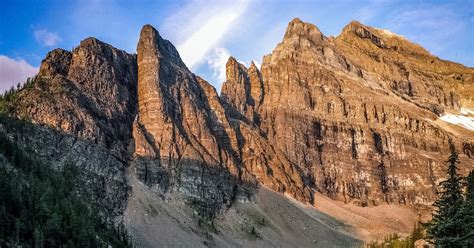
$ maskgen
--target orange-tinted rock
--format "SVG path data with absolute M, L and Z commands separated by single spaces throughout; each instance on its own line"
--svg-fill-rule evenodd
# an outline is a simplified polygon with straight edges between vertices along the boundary
M 74 138 L 64 139 L 73 145 L 60 150 L 65 153 L 77 155 L 76 161 L 94 173 L 92 196 L 102 195 L 101 187 L 106 188 L 108 202 L 123 207 L 123 199 L 113 200 L 112 192 L 116 187 L 121 199 L 125 196 L 123 165 L 132 166 L 140 180 L 166 199 L 170 192 L 179 192 L 202 216 L 213 217 L 232 203 L 240 187 L 264 185 L 306 203 L 314 203 L 314 192 L 319 191 L 330 197 L 366 206 L 383 202 L 406 204 L 429 203 L 434 199 L 437 185 L 444 175 L 445 161 L 453 147 L 460 151 L 462 172 L 473 168 L 474 132 L 462 128 L 443 124 L 437 117 L 445 111 L 457 112 L 461 108 L 473 109 L 473 69 L 436 58 L 419 46 L 389 32 L 365 26 L 357 22 L 350 23 L 337 38 L 325 37 L 316 26 L 296 19 L 290 23 L 282 41 L 271 54 L 265 56 L 260 70 L 253 62 L 248 69 L 231 57 L 226 66 L 227 78 L 220 97 L 210 84 L 190 71 L 183 62 L 174 46 L 149 25 L 145 25 L 141 32 L 136 55 L 132 55 L 92 38 L 85 39 L 73 52 L 56 49 L 47 55 L 33 84 L 19 92 L 14 105 L 14 114 L 59 129 Z M 38 145 L 44 154 L 58 150 L 43 137 Z M 100 155 L 107 157 L 106 169 L 101 167 Z M 55 144 L 63 142 L 61 136 L 54 136 Z M 59 161 L 61 155 L 44 155 Z M 79 150 L 73 152 L 76 143 L 80 144 Z M 89 167 L 87 155 L 93 157 Z
M 133 127 L 141 130 L 134 130 L 134 135 L 138 166 L 141 171 L 146 183 L 151 186 L 157 185 L 162 188 L 165 193 L 170 190 L 180 192 L 198 207 L 200 213 L 206 216 L 211 216 L 223 206 L 231 204 L 234 194 L 235 183 L 239 180 L 241 171 L 236 154 L 236 141 L 235 134 L 230 127 L 225 114 L 216 93 L 208 83 L 192 74 L 181 60 L 177 51 L 170 42 L 161 38 L 158 32 L 152 26 L 146 25 L 142 29 L 137 49 L 138 75 L 138 115 L 137 124 Z M 148 181 L 146 173 L 156 174 L 150 178 L 162 178 L 156 181 Z
M 457 90 L 460 86 L 452 87 L 432 66 L 422 67 L 432 59 L 438 64 L 472 76 L 472 69 L 437 59 L 420 47 L 394 35 L 353 22 L 336 38 L 327 38 L 313 25 L 294 19 L 289 25 L 283 40 L 270 55 L 265 56 L 262 65 L 263 98 L 257 109 L 248 101 L 250 84 L 244 69 L 235 70 L 234 63 L 227 63 L 229 73 L 222 92 L 223 98 L 229 106 L 248 118 L 248 109 L 252 109 L 259 120 L 260 135 L 269 141 L 267 149 L 286 159 L 296 173 L 303 183 L 290 184 L 284 191 L 317 190 L 331 197 L 364 205 L 377 204 L 384 202 L 405 204 L 428 203 L 434 200 L 438 180 L 445 176 L 445 159 L 449 156 L 451 146 L 462 152 L 461 159 L 464 171 L 473 168 L 472 148 L 473 132 L 466 130 L 453 132 L 436 122 L 437 115 L 446 110 L 458 109 L 463 102 L 469 108 L 470 98 Z M 243 145 L 256 149 L 258 142 L 250 142 Z M 269 168 L 279 163 L 266 161 Z M 271 185 L 271 181 L 260 179 L 261 183 Z M 239 77 L 247 80 L 236 80 L 235 75 L 245 75 Z M 261 175 L 263 171 L 254 169 L 254 173 Z M 472 82 L 465 82 L 473 90 Z M 242 161 L 248 161 L 245 154 Z M 285 178 L 279 174 L 276 178 Z

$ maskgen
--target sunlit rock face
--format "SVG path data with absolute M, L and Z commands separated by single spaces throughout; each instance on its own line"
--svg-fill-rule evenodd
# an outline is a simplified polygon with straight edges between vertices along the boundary
M 157 186 L 160 192 L 177 191 L 182 193 L 200 209 L 201 213 L 208 216 L 212 215 L 223 206 L 230 204 L 234 196 L 235 183 L 239 180 L 241 171 L 238 157 L 234 154 L 237 149 L 235 134 L 229 125 L 214 91 L 210 87 L 208 83 L 192 74 L 182 61 L 175 47 L 169 41 L 162 39 L 157 30 L 147 24 L 142 30 L 137 48 L 138 80 L 138 115 L 134 126 L 135 156 L 142 179 L 151 187 Z
M 231 204 L 235 196 L 237 184 L 246 184 L 255 186 L 260 180 L 273 189 L 288 193 L 305 201 L 310 200 L 311 195 L 301 180 L 300 175 L 294 171 L 293 166 L 278 153 L 266 149 L 268 141 L 260 135 L 258 128 L 247 122 L 243 123 L 239 120 L 231 121 L 215 89 L 204 80 L 191 73 L 181 60 L 173 45 L 159 36 L 158 32 L 152 26 L 143 26 L 137 50 L 138 78 L 138 115 L 134 125 L 135 156 L 142 180 L 152 187 L 156 187 L 158 192 L 164 193 L 174 191 L 182 193 L 199 208 L 202 214 L 210 217 L 222 208 Z M 249 69 L 250 76 L 248 80 L 261 80 L 257 68 Z M 256 97 L 260 98 L 256 92 Z
M 462 104 L 469 105 L 473 100 L 460 89 L 472 90 L 474 70 L 457 64 L 440 60 L 422 48 L 398 36 L 354 22 L 350 23 L 337 38 L 325 37 L 316 26 L 294 19 L 289 25 L 282 42 L 278 44 L 272 53 L 264 57 L 259 78 L 262 87 L 255 87 L 245 67 L 231 58 L 227 64 L 227 78 L 222 90 L 222 96 L 231 110 L 241 113 L 242 119 L 259 120 L 254 123 L 275 151 L 293 165 L 304 185 L 311 191 L 317 190 L 331 197 L 363 205 L 379 204 L 383 202 L 402 204 L 430 203 L 434 200 L 437 184 L 445 172 L 445 161 L 453 147 L 460 153 L 464 171 L 473 168 L 472 150 L 473 132 L 462 128 L 447 129 L 436 120 L 443 111 L 457 111 Z M 462 73 L 462 82 L 457 82 L 453 79 L 445 81 L 455 73 Z M 258 98 L 258 105 L 252 96 L 255 91 Z
M 212 218 L 231 206 L 239 193 L 262 185 L 306 203 L 315 204 L 314 193 L 320 192 L 329 197 L 364 206 L 386 203 L 395 204 L 426 204 L 433 201 L 438 183 L 444 176 L 445 162 L 452 148 L 460 152 L 462 173 L 473 168 L 474 134 L 471 130 L 445 122 L 450 115 L 472 118 L 473 104 L 473 69 L 436 58 L 420 47 L 395 34 L 352 22 L 336 37 L 326 37 L 313 25 L 296 19 L 290 22 L 283 39 L 270 54 L 264 57 L 261 69 L 253 63 L 247 68 L 234 58 L 229 59 L 226 66 L 227 77 L 220 96 L 208 82 L 192 73 L 183 62 L 174 46 L 149 25 L 142 27 L 136 54 L 129 54 L 93 38 L 88 38 L 72 51 L 57 49 L 50 52 L 42 62 L 38 76 L 30 86 L 18 92 L 12 110 L 15 115 L 54 129 L 42 129 L 15 136 L 21 144 L 31 143 L 44 160 L 60 164 L 70 161 L 80 165 L 83 170 L 79 177 L 84 183 L 79 191 L 101 204 L 111 216 L 119 215 L 126 205 L 128 188 L 124 172 L 127 167 L 158 197 L 192 207 L 200 217 Z

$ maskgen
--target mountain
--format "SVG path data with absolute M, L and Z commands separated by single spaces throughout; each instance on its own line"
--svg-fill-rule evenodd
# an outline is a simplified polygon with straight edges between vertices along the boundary
M 56 48 L 46 56 L 36 77 L 2 103 L 4 113 L 33 124 L 20 129 L 3 121 L 0 131 L 25 150 L 31 149 L 34 158 L 59 168 L 69 162 L 80 168 L 75 185 L 76 193 L 96 205 L 110 223 L 124 223 L 137 246 L 315 246 L 355 246 L 393 232 L 408 233 L 419 216 L 429 214 L 429 205 L 435 200 L 438 182 L 444 178 L 445 161 L 453 149 L 460 152 L 461 171 L 465 174 L 474 168 L 474 130 L 444 122 L 442 117 L 448 114 L 468 118 L 474 107 L 474 69 L 437 58 L 421 47 L 393 33 L 352 22 L 336 37 L 326 37 L 314 25 L 295 19 L 290 22 L 284 37 L 271 54 L 265 56 L 260 69 L 253 62 L 248 69 L 231 56 L 226 65 L 226 78 L 220 96 L 212 86 L 187 68 L 173 44 L 162 38 L 157 30 L 148 24 L 142 28 L 136 54 L 129 54 L 94 38 L 86 38 L 72 52 Z
M 336 199 L 363 205 L 378 205 L 383 202 L 399 204 L 428 204 L 434 200 L 437 180 L 443 176 L 445 163 L 452 146 L 463 151 L 463 164 L 472 165 L 472 151 L 473 132 L 459 128 L 451 130 L 436 122 L 440 114 L 450 111 L 459 111 L 461 107 L 468 108 L 472 103 L 472 95 L 466 95 L 464 89 L 472 90 L 474 69 L 437 59 L 422 48 L 397 36 L 353 22 L 346 26 L 337 38 L 325 37 L 316 26 L 295 19 L 290 23 L 283 40 L 270 55 L 264 57 L 260 73 L 252 64 L 248 70 L 231 58 L 227 64 L 228 77 L 223 87 L 222 98 L 245 119 L 250 120 L 261 130 L 263 136 L 296 167 L 305 186 Z M 455 82 L 451 75 L 459 72 L 463 81 Z M 425 60 L 434 61 L 427 66 Z M 442 72 L 447 68 L 454 68 L 448 72 Z

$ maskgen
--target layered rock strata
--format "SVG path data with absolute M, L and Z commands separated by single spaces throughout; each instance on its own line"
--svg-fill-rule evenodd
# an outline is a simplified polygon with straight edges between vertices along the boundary
M 439 60 L 420 47 L 394 35 L 384 36 L 385 32 L 354 22 L 348 25 L 337 38 L 325 37 L 316 26 L 296 19 L 289 24 L 283 40 L 272 53 L 263 58 L 261 76 L 256 80 L 245 67 L 232 58 L 227 62 L 227 79 L 222 89 L 222 96 L 229 108 L 240 113 L 243 119 L 255 119 L 262 134 L 296 169 L 307 186 L 334 198 L 366 206 L 385 202 L 400 204 L 427 204 L 435 200 L 437 184 L 445 172 L 445 161 L 453 147 L 462 153 L 460 157 L 464 169 L 473 169 L 472 150 L 473 133 L 467 130 L 460 131 L 464 136 L 446 130 L 434 121 L 445 111 L 454 111 L 462 106 L 470 106 L 470 96 L 463 95 L 458 89 L 466 86 L 473 87 L 472 77 L 474 70 L 452 63 Z M 435 69 L 452 67 L 456 71 L 463 71 L 463 82 L 453 87 L 454 81 L 443 81 L 451 74 L 443 75 Z M 253 93 L 259 97 L 258 105 L 254 103 Z M 432 62 L 425 62 L 429 58 Z
M 227 77 L 220 96 L 208 82 L 192 73 L 183 62 L 174 46 L 149 25 L 143 27 L 137 47 L 137 55 L 129 54 L 93 38 L 86 39 L 71 52 L 59 49 L 51 51 L 42 62 L 38 76 L 26 87 L 18 92 L 13 105 L 13 114 L 43 126 L 36 131 L 20 134 L 7 130 L 20 144 L 31 144 L 44 160 L 62 165 L 69 160 L 83 168 L 81 193 L 98 202 L 113 215 L 120 215 L 126 201 L 128 189 L 124 177 L 125 165 L 135 170 L 134 174 L 158 196 L 167 199 L 177 194 L 202 217 L 211 218 L 227 209 L 235 200 L 240 188 L 256 188 L 260 183 L 305 203 L 315 204 L 313 195 L 318 191 L 329 197 L 364 206 L 383 204 L 428 204 L 434 200 L 438 183 L 444 176 L 445 160 L 453 148 L 460 152 L 462 173 L 473 168 L 474 136 L 473 131 L 442 123 L 438 117 L 449 112 L 456 113 L 463 109 L 472 109 L 473 69 L 438 59 L 419 46 L 387 31 L 371 28 L 356 22 L 350 23 L 338 37 L 325 37 L 315 25 L 296 19 L 290 23 L 282 41 L 271 54 L 264 57 L 261 70 L 253 63 L 247 68 L 232 57 L 227 63 Z

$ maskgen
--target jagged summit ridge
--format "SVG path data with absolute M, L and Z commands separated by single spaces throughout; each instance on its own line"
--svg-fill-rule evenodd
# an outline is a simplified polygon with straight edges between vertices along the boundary
M 445 83 L 450 77 L 425 64 L 445 63 L 431 56 L 426 56 L 416 45 L 397 37 L 388 37 L 379 30 L 354 22 L 348 24 L 337 38 L 326 39 L 314 25 L 295 19 L 289 23 L 283 42 L 278 45 L 271 54 L 265 56 L 261 67 L 262 99 L 257 108 L 250 99 L 249 81 L 244 69 L 234 62 L 227 64 L 229 73 L 222 89 L 222 97 L 233 109 L 248 119 L 254 119 L 264 137 L 294 165 L 307 186 L 334 198 L 363 205 L 379 204 L 383 202 L 408 204 L 429 203 L 435 196 L 430 180 L 423 171 L 429 167 L 435 177 L 443 175 L 442 167 L 452 145 L 464 151 L 465 164 L 471 164 L 472 142 L 463 135 L 427 120 L 434 119 L 445 110 L 458 110 L 461 102 L 470 100 L 459 96 L 463 92 L 450 87 L 461 87 L 458 83 Z M 474 72 L 466 68 L 453 68 L 464 71 L 467 79 Z M 473 134 L 461 129 L 461 133 L 473 138 Z M 412 171 L 413 167 L 420 168 L 417 172 Z
M 380 31 L 355 23 L 338 37 L 326 38 L 314 25 L 295 19 L 289 25 L 283 41 L 264 59 L 260 69 L 253 62 L 248 68 L 231 56 L 226 65 L 226 79 L 220 96 L 208 82 L 192 73 L 182 61 L 175 47 L 150 25 L 143 26 L 137 46 L 137 55 L 132 55 L 92 38 L 86 39 L 74 51 L 54 50 L 47 55 L 41 66 L 38 79 L 32 86 L 20 91 L 15 104 L 15 114 L 58 129 L 70 138 L 55 134 L 52 145 L 44 136 L 40 137 L 42 156 L 57 162 L 72 159 L 84 168 L 82 190 L 97 199 L 106 199 L 103 204 L 119 214 L 126 204 L 127 188 L 124 172 L 126 167 L 151 192 L 168 203 L 175 201 L 179 207 L 192 209 L 193 214 L 209 220 L 224 212 L 238 199 L 245 201 L 260 184 L 305 203 L 318 205 L 314 194 L 321 193 L 330 198 L 361 206 L 372 206 L 384 204 L 429 204 L 434 198 L 437 185 L 443 174 L 444 161 L 452 146 L 459 150 L 462 165 L 472 165 L 473 155 L 472 133 L 456 127 L 442 125 L 436 117 L 446 111 L 458 111 L 461 107 L 469 108 L 473 93 L 472 69 L 418 53 L 410 53 L 411 47 L 394 37 L 384 36 Z M 61 153 L 68 153 L 66 158 L 61 157 Z
M 287 28 L 284 36 L 284 40 L 290 39 L 295 36 L 300 38 L 304 37 L 313 42 L 318 43 L 325 39 L 324 35 L 321 32 L 315 25 L 308 23 L 303 22 L 298 18 L 294 18 L 289 24 Z
M 145 25 L 142 30 L 137 48 L 138 80 L 138 117 L 133 126 L 135 167 L 139 170 L 138 176 L 150 187 L 158 187 L 162 194 L 170 192 L 180 192 L 190 201 L 196 201 L 199 213 L 207 217 L 215 215 L 225 204 L 231 204 L 235 182 L 239 180 L 240 168 L 232 151 L 235 147 L 235 136 L 225 118 L 218 105 L 212 101 L 215 97 L 208 87 L 208 83 L 192 74 L 181 60 L 177 51 L 171 43 L 161 37 L 156 29 L 149 25 Z M 196 184 L 196 179 L 202 183 Z
M 402 36 L 394 33 L 388 30 L 371 27 L 363 24 L 357 21 L 353 21 L 346 25 L 343 29 L 337 39 L 350 41 L 354 36 L 359 38 L 363 40 L 367 40 L 376 46 L 383 49 L 391 49 L 397 51 L 405 51 L 408 53 L 414 53 L 425 56 L 432 56 L 429 52 L 419 45 L 409 41 Z
M 157 58 L 163 58 L 166 62 L 175 64 L 180 67 L 186 68 L 185 64 L 181 59 L 177 50 L 171 42 L 162 38 L 157 30 L 151 25 L 147 24 L 142 27 L 139 40 L 137 47 L 137 53 L 145 56 L 150 55 L 157 55 Z

